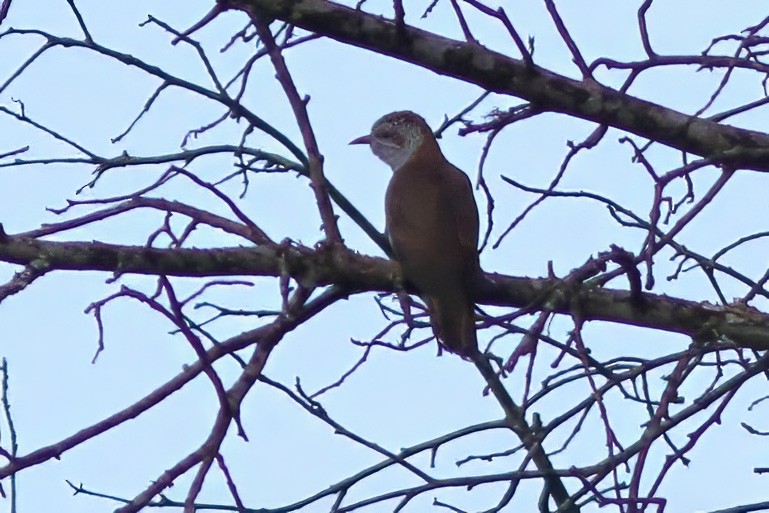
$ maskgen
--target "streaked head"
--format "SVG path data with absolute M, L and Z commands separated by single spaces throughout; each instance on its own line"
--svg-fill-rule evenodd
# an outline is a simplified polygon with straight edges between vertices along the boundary
M 349 144 L 369 144 L 373 153 L 395 170 L 401 167 L 411 156 L 416 149 L 426 140 L 433 141 L 433 134 L 426 122 L 422 117 L 410 111 L 399 111 L 385 115 L 375 122 L 369 135 L 363 136 L 354 140 Z

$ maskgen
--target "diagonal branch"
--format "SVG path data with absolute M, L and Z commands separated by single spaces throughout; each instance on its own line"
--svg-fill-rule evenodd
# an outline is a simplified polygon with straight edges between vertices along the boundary
M 478 85 L 485 90 L 526 99 L 542 110 L 566 114 L 633 133 L 686 152 L 710 158 L 719 164 L 727 163 L 735 167 L 769 172 L 769 134 L 741 129 L 688 115 L 620 92 L 593 82 L 580 82 L 473 44 L 447 38 L 406 25 L 399 27 L 392 21 L 326 0 L 229 0 L 228 7 L 282 20 L 318 34 L 415 64 L 440 74 Z
M 252 19 L 261 40 L 268 52 L 276 72 L 276 77 L 281 85 L 294 113 L 298 125 L 307 151 L 309 174 L 315 198 L 323 224 L 327 243 L 341 243 L 341 237 L 328 193 L 323 172 L 323 157 L 320 151 L 309 117 L 306 106 L 309 98 L 301 98 L 283 57 L 281 49 L 277 44 L 267 22 L 256 16 Z
M 490 389 L 505 412 L 508 424 L 519 438 L 528 451 L 529 456 L 536 466 L 545 476 L 547 494 L 551 495 L 561 511 L 572 513 L 577 513 L 579 509 L 572 500 L 562 480 L 554 474 L 554 468 L 536 432 L 526 420 L 524 411 L 513 400 L 507 392 L 499 377 L 486 356 L 478 353 L 472 357 L 475 365 L 488 384 Z
M 0 303 L 10 296 L 18 293 L 25 289 L 33 282 L 47 273 L 49 269 L 43 262 L 37 261 L 33 261 L 26 265 L 24 270 L 16 273 L 10 281 L 4 284 L 0 284 Z

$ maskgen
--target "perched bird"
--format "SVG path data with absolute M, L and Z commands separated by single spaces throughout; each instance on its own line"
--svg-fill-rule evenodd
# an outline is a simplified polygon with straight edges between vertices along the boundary
M 409 110 L 385 115 L 374 123 L 370 134 L 353 140 L 350 144 L 369 144 L 373 153 L 392 168 L 393 174 L 388 186 L 385 199 L 386 233 L 396 259 L 402 267 L 405 278 L 417 288 L 428 309 L 434 333 L 439 341 L 452 352 L 468 357 L 477 353 L 477 341 L 474 320 L 474 289 L 481 277 L 478 251 L 479 217 L 469 178 L 445 158 L 429 126 L 423 118 Z

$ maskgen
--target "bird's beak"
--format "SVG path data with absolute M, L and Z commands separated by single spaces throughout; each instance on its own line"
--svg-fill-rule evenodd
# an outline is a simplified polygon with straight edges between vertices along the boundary
M 349 143 L 350 145 L 357 144 L 370 144 L 371 140 L 370 135 L 367 135 L 356 138 Z

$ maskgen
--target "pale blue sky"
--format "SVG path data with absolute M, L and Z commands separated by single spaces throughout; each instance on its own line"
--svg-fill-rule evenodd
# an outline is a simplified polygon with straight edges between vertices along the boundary
M 105 308 L 106 349 L 92 366 L 98 331 L 85 307 L 117 290 L 102 273 L 53 273 L 0 305 L 0 355 L 9 359 L 13 411 L 22 454 L 54 442 L 135 402 L 196 358 L 190 347 L 163 319 L 134 302 L 122 300 Z M 326 175 L 378 228 L 383 228 L 383 196 L 390 171 L 364 148 L 346 145 L 386 111 L 415 109 L 435 126 L 481 94 L 477 87 L 325 39 L 292 50 L 285 55 L 301 93 L 312 95 L 309 110 L 324 155 Z M 214 120 L 223 110 L 186 92 L 169 89 L 123 142 L 110 143 L 132 120 L 159 82 L 136 71 L 83 50 L 54 49 L 0 94 L 0 105 L 16 109 L 13 99 L 23 100 L 28 116 L 65 134 L 103 156 L 164 154 L 177 151 L 186 131 Z M 19 511 L 98 512 L 114 510 L 114 502 L 72 495 L 65 478 L 99 492 L 131 498 L 206 438 L 218 405 L 208 382 L 203 376 L 148 413 L 19 476 Z M 323 406 L 343 425 L 393 452 L 473 423 L 499 418 L 502 412 L 492 398 L 480 396 L 483 382 L 473 366 L 449 355 L 436 360 L 434 344 L 406 354 L 375 349 L 366 364 L 344 386 L 322 397 Z M 380 460 L 378 455 L 339 436 L 274 390 L 257 385 L 242 407 L 250 444 L 230 434 L 223 450 L 247 506 L 279 507 L 318 491 Z M 746 412 L 746 405 L 763 394 L 758 381 L 743 389 L 724 414 L 723 425 L 713 428 L 691 454 L 691 467 L 675 466 L 662 490 L 671 511 L 704 511 L 765 499 L 765 482 L 753 475 L 752 467 L 767 464 L 765 444 L 738 426 L 743 419 L 763 429 L 761 410 Z M 550 259 L 561 276 L 613 242 L 637 252 L 646 234 L 617 226 L 602 206 L 585 200 L 555 199 L 540 207 L 504 241 L 498 250 L 483 253 L 484 269 L 512 275 L 544 276 Z M 370 294 L 339 303 L 288 336 L 272 354 L 265 375 L 291 386 L 298 375 L 309 392 L 336 380 L 361 354 L 348 339 L 369 340 L 385 325 Z M 138 26 L 149 14 L 185 30 L 211 8 L 212 1 L 110 2 L 76 1 L 96 41 L 208 86 L 205 72 L 188 45 L 170 46 L 170 36 L 155 26 Z M 566 140 L 581 141 L 594 126 L 553 113 L 508 128 L 495 142 L 485 173 L 497 196 L 493 241 L 532 198 L 500 182 L 500 174 L 533 186 L 546 187 L 567 152 Z M 652 41 L 658 52 L 698 54 L 714 36 L 736 32 L 762 19 L 764 11 L 754 2 L 658 1 L 648 15 Z M 89 165 L 0 168 L 0 221 L 11 234 L 59 220 L 45 207 L 61 207 L 92 175 Z M 680 237 L 691 249 L 707 254 L 746 234 L 765 229 L 767 176 L 747 172 L 737 175 L 722 194 Z M 630 148 L 616 143 L 620 133 L 612 129 L 598 148 L 575 159 L 562 184 L 564 190 L 589 190 L 607 195 L 645 217 L 651 204 L 652 184 L 640 166 L 630 163 Z M 306 180 L 288 174 L 259 176 L 240 206 L 274 238 L 290 237 L 310 245 L 320 238 L 319 221 Z M 603 54 L 620 60 L 644 58 L 634 22 L 639 2 L 558 1 L 562 16 L 588 61 Z M 630 92 L 688 113 L 705 103 L 722 75 L 691 70 L 649 72 Z M 652 355 L 686 349 L 687 338 L 624 326 L 589 324 L 584 333 L 595 355 Z M 521 34 L 535 36 L 535 61 L 575 78 L 578 72 L 540 1 L 526 0 L 505 6 Z M 1 28 L 39 28 L 63 36 L 80 37 L 66 0 L 16 0 Z M 245 98 L 253 109 L 298 143 L 298 131 L 268 61 L 258 63 Z M 434 476 L 510 470 L 510 460 L 454 466 L 458 458 L 507 448 L 511 434 L 494 431 L 440 449 Z M 163 218 L 157 214 L 136 213 L 52 238 L 142 244 Z M 243 45 L 221 56 L 218 51 L 247 21 L 241 13 L 228 13 L 198 33 L 223 77 L 229 78 L 252 49 Z M 70 149 L 0 114 L 0 153 L 29 144 L 29 157 L 73 155 Z M 276 308 L 277 283 L 257 278 L 255 287 L 214 290 L 208 300 L 239 308 Z M 666 252 L 657 258 L 657 291 L 696 300 L 716 300 L 702 273 L 690 272 L 671 284 L 664 279 L 673 267 Z M 166 166 L 113 170 L 83 197 L 107 197 L 151 183 Z M 422 495 L 406 511 L 426 511 L 434 496 L 473 511 L 494 505 L 505 484 L 474 491 L 452 490 Z M 592 463 L 604 456 L 600 422 L 592 414 L 576 445 L 554 461 L 559 467 Z M 447 157 L 474 179 L 483 136 L 459 137 L 450 129 L 440 142 Z M 409 22 L 451 37 L 462 36 L 448 2 L 440 2 L 429 19 L 419 20 L 427 1 L 407 5 Z M 0 38 L 0 84 L 43 42 L 37 37 Z M 760 97 L 760 80 L 739 72 L 710 114 Z M 607 399 L 615 429 L 631 444 L 645 418 L 640 407 L 626 408 L 615 394 Z M 392 469 L 352 489 L 347 501 L 418 482 L 402 469 Z M 767 242 L 758 241 L 724 260 L 753 277 L 764 273 Z M 504 31 L 467 10 L 477 37 L 499 51 L 516 54 Z M 210 197 L 180 182 L 161 190 L 169 197 L 225 213 Z M 587 394 L 584 383 L 535 408 L 547 420 Z M 344 215 L 340 223 L 347 244 L 362 253 L 382 254 Z M 243 128 L 230 121 L 190 144 L 237 143 Z M 212 471 L 199 501 L 232 503 L 219 472 Z M 226 173 L 229 158 L 208 158 L 190 168 L 211 181 Z M 540 487 L 525 482 L 509 511 L 534 504 Z M 212 331 L 223 337 L 253 327 L 251 319 L 219 322 Z M 220 235 L 203 231 L 191 240 L 200 247 L 241 243 Z M 733 124 L 766 131 L 765 110 L 733 119 Z M 657 146 L 649 153 L 662 170 L 679 162 L 677 153 Z M 533 382 L 546 376 L 555 352 L 543 346 Z M 491 97 L 476 112 L 520 103 L 512 97 Z M 183 501 L 191 477 L 185 475 L 167 495 Z M 239 374 L 235 362 L 223 361 L 218 369 L 227 383 Z M 152 291 L 153 279 L 125 276 L 121 282 Z M 249 144 L 273 151 L 281 149 L 262 135 L 253 135 Z M 506 380 L 514 398 L 520 399 L 521 371 Z M 697 191 L 701 194 L 717 173 L 698 173 Z M 551 335 L 562 337 L 571 324 L 563 319 L 552 324 Z M 601 72 L 598 77 L 616 86 L 624 75 Z M 365 8 L 387 12 L 392 3 L 368 1 Z M 302 511 L 326 512 L 332 503 L 326 499 Z M 746 291 L 724 280 L 727 299 Z M 174 280 L 182 292 L 196 289 L 195 280 Z M 18 268 L 0 264 L 0 279 L 7 280 Z M 661 443 L 651 456 L 659 464 L 667 448 Z M 497 349 L 511 349 L 518 340 L 508 337 Z M 707 386 L 705 373 L 687 386 Z M 427 469 L 427 454 L 413 460 Z M 675 432 L 680 442 L 691 429 Z

